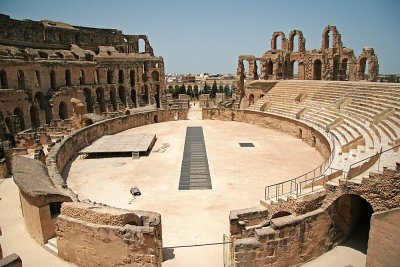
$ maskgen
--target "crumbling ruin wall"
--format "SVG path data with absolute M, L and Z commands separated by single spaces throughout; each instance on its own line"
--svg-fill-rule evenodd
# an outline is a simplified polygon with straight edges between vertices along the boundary
M 162 262 L 162 239 L 161 218 L 160 214 L 149 212 L 124 210 L 96 204 L 77 202 L 72 203 L 64 203 L 61 210 L 61 214 L 58 218 L 57 225 L 58 252 L 60 257 L 79 266 L 113 266 L 117 265 L 126 266 L 161 266 Z
M 244 210 L 232 211 L 230 217 L 231 224 L 230 228 L 236 264 L 254 266 L 296 266 L 318 257 L 345 239 L 354 230 L 361 208 L 360 201 L 369 204 L 373 211 L 369 236 L 367 256 L 367 266 L 389 265 L 396 262 L 396 258 L 400 251 L 395 245 L 399 234 L 396 229 L 400 199 L 400 190 L 398 186 L 398 178 L 400 174 L 400 165 L 398 162 L 396 168 L 385 168 L 383 172 L 376 173 L 371 172 L 368 178 L 364 178 L 360 184 L 349 181 L 341 180 L 338 186 L 327 186 L 325 192 L 318 192 L 300 199 L 293 199 L 289 197 L 287 201 L 280 201 L 270 204 L 265 204 L 263 208 L 252 208 Z M 272 217 L 279 211 L 289 211 L 289 215 L 277 218 Z
M 342 42 L 340 33 L 335 26 L 328 25 L 324 30 L 322 34 L 322 44 L 320 49 L 309 50 L 305 50 L 305 39 L 302 32 L 298 30 L 291 31 L 288 40 L 283 32 L 274 32 L 272 36 L 270 50 L 264 53 L 261 58 L 257 58 L 251 55 L 240 55 L 237 66 L 237 86 L 236 97 L 240 100 L 244 95 L 245 80 L 247 82 L 262 79 L 266 80 L 287 79 L 292 79 L 296 77 L 301 80 L 322 80 L 361 81 L 365 80 L 370 81 L 377 81 L 379 70 L 379 64 L 373 48 L 364 48 L 358 59 L 356 58 L 352 49 L 344 47 Z M 245 69 L 243 61 L 248 61 L 249 65 L 249 70 Z M 277 38 L 281 39 L 281 46 L 277 47 Z M 295 47 L 294 37 L 297 37 L 298 45 L 299 46 Z M 295 68 L 293 64 L 297 64 L 298 73 L 294 73 Z M 257 70 L 257 60 L 260 65 L 260 71 Z M 363 75 L 367 71 L 367 78 Z

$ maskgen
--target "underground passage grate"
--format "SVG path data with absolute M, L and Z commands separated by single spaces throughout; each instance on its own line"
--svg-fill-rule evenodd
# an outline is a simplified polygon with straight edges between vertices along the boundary
M 202 127 L 187 127 L 181 170 L 181 173 L 179 185 L 179 190 L 209 189 L 212 189 L 210 173 L 209 172 L 208 160 L 205 145 L 203 132 Z
M 240 147 L 255 147 L 253 143 L 239 143 Z

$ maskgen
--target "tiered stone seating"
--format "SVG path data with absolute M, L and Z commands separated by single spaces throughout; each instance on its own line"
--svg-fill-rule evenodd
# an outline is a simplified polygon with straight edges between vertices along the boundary
M 277 82 L 274 87 L 253 105 L 248 108 L 259 111 L 263 105 L 263 112 L 285 115 L 295 119 L 300 110 L 306 109 L 300 115 L 300 120 L 307 123 L 320 125 L 327 130 L 336 138 L 337 156 L 333 163 L 334 167 L 345 170 L 353 163 L 359 160 L 370 156 L 383 149 L 390 148 L 400 137 L 400 85 L 396 84 L 362 82 L 304 81 L 290 80 Z M 375 119 L 391 109 L 394 110 L 379 120 Z

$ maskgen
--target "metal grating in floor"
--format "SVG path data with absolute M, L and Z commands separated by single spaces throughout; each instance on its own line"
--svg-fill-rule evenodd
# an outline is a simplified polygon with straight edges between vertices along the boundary
M 187 127 L 186 133 L 185 144 L 183 155 L 180 180 L 179 185 L 179 190 L 212 189 L 211 179 L 209 169 L 208 161 L 204 139 L 203 131 L 202 127 Z
M 252 143 L 239 143 L 240 147 L 254 147 L 256 146 Z

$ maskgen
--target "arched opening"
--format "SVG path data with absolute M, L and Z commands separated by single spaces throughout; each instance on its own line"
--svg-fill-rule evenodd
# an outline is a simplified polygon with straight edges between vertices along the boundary
M 360 61 L 360 76 L 362 80 L 368 80 L 368 59 L 366 58 L 362 58 Z
M 64 120 L 68 118 L 68 109 L 67 104 L 63 101 L 62 100 L 59 104 L 59 118 L 62 120 Z
M 254 79 L 258 80 L 258 78 L 259 80 L 261 75 L 260 70 L 261 72 L 260 62 L 259 60 L 256 60 L 254 66 L 255 67 L 254 72 Z
M 333 223 L 336 229 L 337 235 L 343 235 L 345 238 L 341 245 L 347 246 L 366 254 L 368 246 L 368 242 L 371 216 L 373 213 L 373 208 L 365 199 L 357 195 L 351 194 L 344 194 L 332 203 L 332 207 L 333 217 L 332 216 Z
M 319 59 L 316 59 L 313 64 L 313 79 L 316 80 L 321 80 L 322 63 L 321 62 Z
M 333 80 L 339 80 L 339 60 L 336 56 L 333 61 Z
M 65 72 L 65 82 L 66 86 L 71 86 L 71 72 L 68 68 Z
M 156 91 L 155 98 L 157 108 L 160 108 L 161 107 L 160 98 L 160 87 L 157 83 L 156 87 Z
M 41 87 L 41 85 L 40 72 L 37 70 L 35 70 L 36 83 L 37 87 Z
M 290 43 L 291 45 L 291 49 L 289 49 L 293 52 L 299 52 L 298 49 L 299 44 L 299 40 L 297 39 L 299 39 L 297 34 L 293 34 L 291 37 Z
M 298 70 L 299 72 L 298 64 L 297 60 L 294 60 L 290 62 L 289 73 L 288 78 L 293 79 L 298 79 Z
M 135 71 L 132 69 L 130 72 L 130 83 L 133 88 L 135 85 Z
M 84 97 L 85 97 L 87 113 L 94 113 L 93 102 L 92 94 L 90 89 L 88 88 L 84 88 Z
M 51 89 L 56 90 L 56 74 L 54 70 L 51 70 L 50 73 L 50 77 Z
M 244 70 L 243 68 L 244 79 L 249 78 L 250 74 L 249 66 L 249 62 L 247 60 L 243 60 L 243 62 Z
M 15 128 L 17 132 L 25 130 L 25 124 L 24 115 L 21 109 L 17 108 L 14 111 L 14 115 L 15 115 L 17 120 L 15 122 Z
M 38 51 L 38 54 L 40 58 L 44 59 L 48 59 L 48 54 L 47 53 L 42 51 Z
M 331 31 L 332 30 L 329 30 L 325 32 L 324 38 L 325 42 L 324 40 L 325 49 L 332 48 L 333 48 L 333 35 Z
M 142 80 L 143 82 L 147 82 L 147 64 L 145 63 L 143 63 L 142 74 Z
M 9 88 L 8 87 L 8 83 L 7 74 L 5 70 L 1 70 L 0 73 L 0 88 L 5 89 Z
M 31 128 L 35 129 L 39 127 L 40 127 L 39 108 L 38 110 L 37 106 L 31 106 L 30 111 L 31 124 Z
M 154 82 L 158 82 L 159 80 L 159 72 L 157 71 L 153 71 L 151 77 L 152 75 L 152 79 Z
M 141 53 L 145 53 L 145 41 L 143 39 L 139 39 L 138 42 L 138 52 Z
M 142 101 L 143 101 L 145 105 L 149 104 L 149 90 L 147 85 L 145 85 L 144 88 L 144 94 L 142 94 Z
M 116 92 L 115 88 L 112 88 L 110 91 L 110 101 L 112 105 L 113 111 L 117 111 L 118 110 L 118 106 L 116 98 Z
M 251 94 L 249 96 L 249 106 L 253 104 L 254 104 L 254 96 L 255 95 Z
M 276 213 L 271 217 L 271 220 L 277 218 L 283 217 L 286 216 L 291 215 L 291 213 L 287 211 L 280 211 Z
M 61 59 L 65 58 L 64 57 L 64 55 L 63 54 L 59 52 L 55 52 L 56 55 Z
M 158 123 L 158 115 L 154 115 L 154 123 Z
M 349 77 L 349 73 L 348 60 L 347 58 L 344 58 L 341 63 L 340 70 L 341 68 L 340 75 L 340 80 L 347 81 L 348 81 Z
M 94 123 L 92 119 L 88 118 L 84 118 L 83 121 L 84 119 L 84 125 L 87 126 L 88 126 Z
M 84 70 L 80 70 L 79 79 L 80 85 L 85 85 L 85 74 Z
M 98 102 L 100 108 L 100 112 L 106 112 L 106 106 L 104 96 L 104 89 L 101 87 L 97 88 L 96 91 L 97 102 Z
M 267 66 L 267 70 L 268 78 L 271 79 L 273 74 L 273 63 L 270 59 L 270 61 L 268 61 Z
M 137 102 L 136 91 L 137 90 L 133 89 L 131 91 L 131 99 L 133 106 L 131 107 L 136 108 L 137 106 Z
M 113 71 L 111 70 L 107 70 L 107 82 L 108 84 L 112 84 L 113 82 Z
M 25 81 L 24 72 L 21 70 L 19 70 L 17 74 L 18 84 L 18 89 L 20 89 L 24 90 L 25 88 Z
M 118 75 L 118 82 L 120 83 L 124 83 L 124 71 L 123 70 L 119 70 Z
M 120 100 L 125 107 L 126 105 L 126 91 L 124 86 L 119 86 L 118 89 L 118 93 Z
M 273 49 L 282 49 L 282 43 L 283 43 L 282 41 L 283 37 L 279 35 L 277 35 L 273 38 L 275 38 L 275 42 L 274 40 L 275 45 L 274 45 Z
M 283 75 L 283 68 L 282 68 L 283 66 L 281 62 L 278 63 L 277 74 L 277 79 L 282 79 Z

